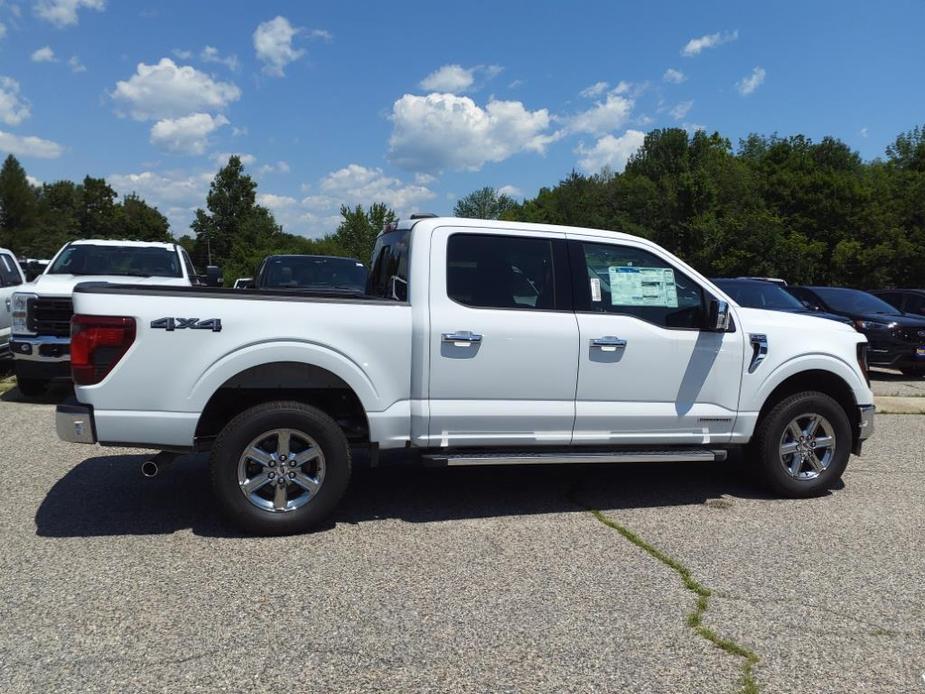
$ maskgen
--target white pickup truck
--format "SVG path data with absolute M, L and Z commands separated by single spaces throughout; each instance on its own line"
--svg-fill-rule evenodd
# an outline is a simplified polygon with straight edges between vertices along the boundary
M 62 247 L 40 276 L 27 285 L 20 287 L 12 297 L 12 352 L 19 391 L 28 396 L 41 395 L 52 380 L 69 377 L 70 320 L 73 313 L 71 292 L 78 283 L 90 281 L 144 285 L 191 286 L 199 281 L 186 251 L 179 244 L 114 240 L 81 240 L 71 242 Z
M 388 227 L 376 241 L 366 295 L 347 298 L 281 291 L 85 285 L 76 287 L 71 354 L 77 401 L 57 408 L 57 432 L 65 441 L 154 448 L 169 452 L 211 450 L 211 480 L 223 511 L 246 530 L 270 534 L 298 532 L 316 525 L 333 510 L 349 483 L 352 446 L 370 446 L 374 462 L 379 449 L 407 449 L 408 458 L 449 465 L 723 460 L 731 449 L 749 446 L 746 459 L 759 467 L 772 491 L 788 497 L 808 497 L 832 487 L 873 429 L 873 398 L 867 379 L 865 337 L 849 326 L 823 319 L 738 307 L 703 275 L 651 242 L 625 234 L 577 228 L 466 219 L 413 217 Z

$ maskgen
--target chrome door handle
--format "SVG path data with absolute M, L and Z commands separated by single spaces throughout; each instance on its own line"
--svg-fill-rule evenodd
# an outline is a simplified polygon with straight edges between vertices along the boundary
M 598 338 L 594 338 L 590 340 L 591 347 L 598 347 L 610 351 L 620 348 L 625 348 L 627 344 L 627 340 L 611 336 L 605 336 Z
M 478 343 L 482 341 L 482 335 L 468 331 L 454 331 L 456 332 L 444 333 L 442 335 L 442 342 L 461 343 Z

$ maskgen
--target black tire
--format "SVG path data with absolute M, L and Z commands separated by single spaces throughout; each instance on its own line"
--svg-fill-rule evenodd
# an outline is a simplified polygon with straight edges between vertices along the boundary
M 774 406 L 759 422 L 750 452 L 761 479 L 775 494 L 790 498 L 807 498 L 817 496 L 832 488 L 840 479 L 847 465 L 852 446 L 852 434 L 851 425 L 847 415 L 839 403 L 823 392 L 807 391 L 789 396 Z M 785 430 L 793 419 L 807 413 L 821 415 L 831 424 L 835 435 L 834 453 L 828 466 L 813 479 L 798 479 L 788 474 L 781 460 L 781 443 Z
M 17 386 L 21 394 L 27 397 L 42 397 L 46 392 L 49 385 L 49 381 L 36 379 L 24 379 L 17 377 Z
M 216 439 L 211 455 L 210 472 L 213 489 L 223 513 L 227 518 L 246 532 L 263 535 L 283 535 L 304 532 L 317 527 L 331 514 L 347 489 L 351 474 L 350 450 L 342 429 L 326 413 L 302 403 L 291 401 L 276 401 L 262 404 L 244 411 L 229 422 Z M 242 490 L 238 478 L 238 464 L 248 445 L 262 434 L 283 428 L 289 429 L 312 438 L 321 449 L 324 459 L 324 479 L 317 492 L 302 507 L 282 512 L 263 509 L 252 503 Z

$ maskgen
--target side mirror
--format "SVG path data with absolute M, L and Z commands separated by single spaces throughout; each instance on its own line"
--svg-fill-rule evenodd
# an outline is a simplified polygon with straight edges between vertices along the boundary
M 731 316 L 728 303 L 722 300 L 712 299 L 709 304 L 707 323 L 706 329 L 713 332 L 725 332 L 729 330 L 731 320 Z
M 210 265 L 206 268 L 205 283 L 207 287 L 218 287 L 222 286 L 223 282 L 221 274 L 221 270 L 219 266 Z

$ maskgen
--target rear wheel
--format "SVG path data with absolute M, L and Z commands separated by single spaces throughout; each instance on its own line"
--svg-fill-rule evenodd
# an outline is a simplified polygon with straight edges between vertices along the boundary
M 816 496 L 831 488 L 841 477 L 846 467 L 852 446 L 851 425 L 843 408 L 831 397 L 819 392 L 807 391 L 790 396 L 773 407 L 759 423 L 755 436 L 753 453 L 757 458 L 758 468 L 765 483 L 776 493 L 787 497 L 800 498 Z
M 299 402 L 273 402 L 256 406 L 235 417 L 221 432 L 213 448 L 210 466 L 213 488 L 225 515 L 247 532 L 270 535 L 288 534 L 306 531 L 318 526 L 335 508 L 349 484 L 351 469 L 349 448 L 342 430 L 329 416 L 317 409 Z
M 22 394 L 27 397 L 39 397 L 45 394 L 49 384 L 49 382 L 45 380 L 33 379 L 25 379 L 17 377 L 17 387 Z

